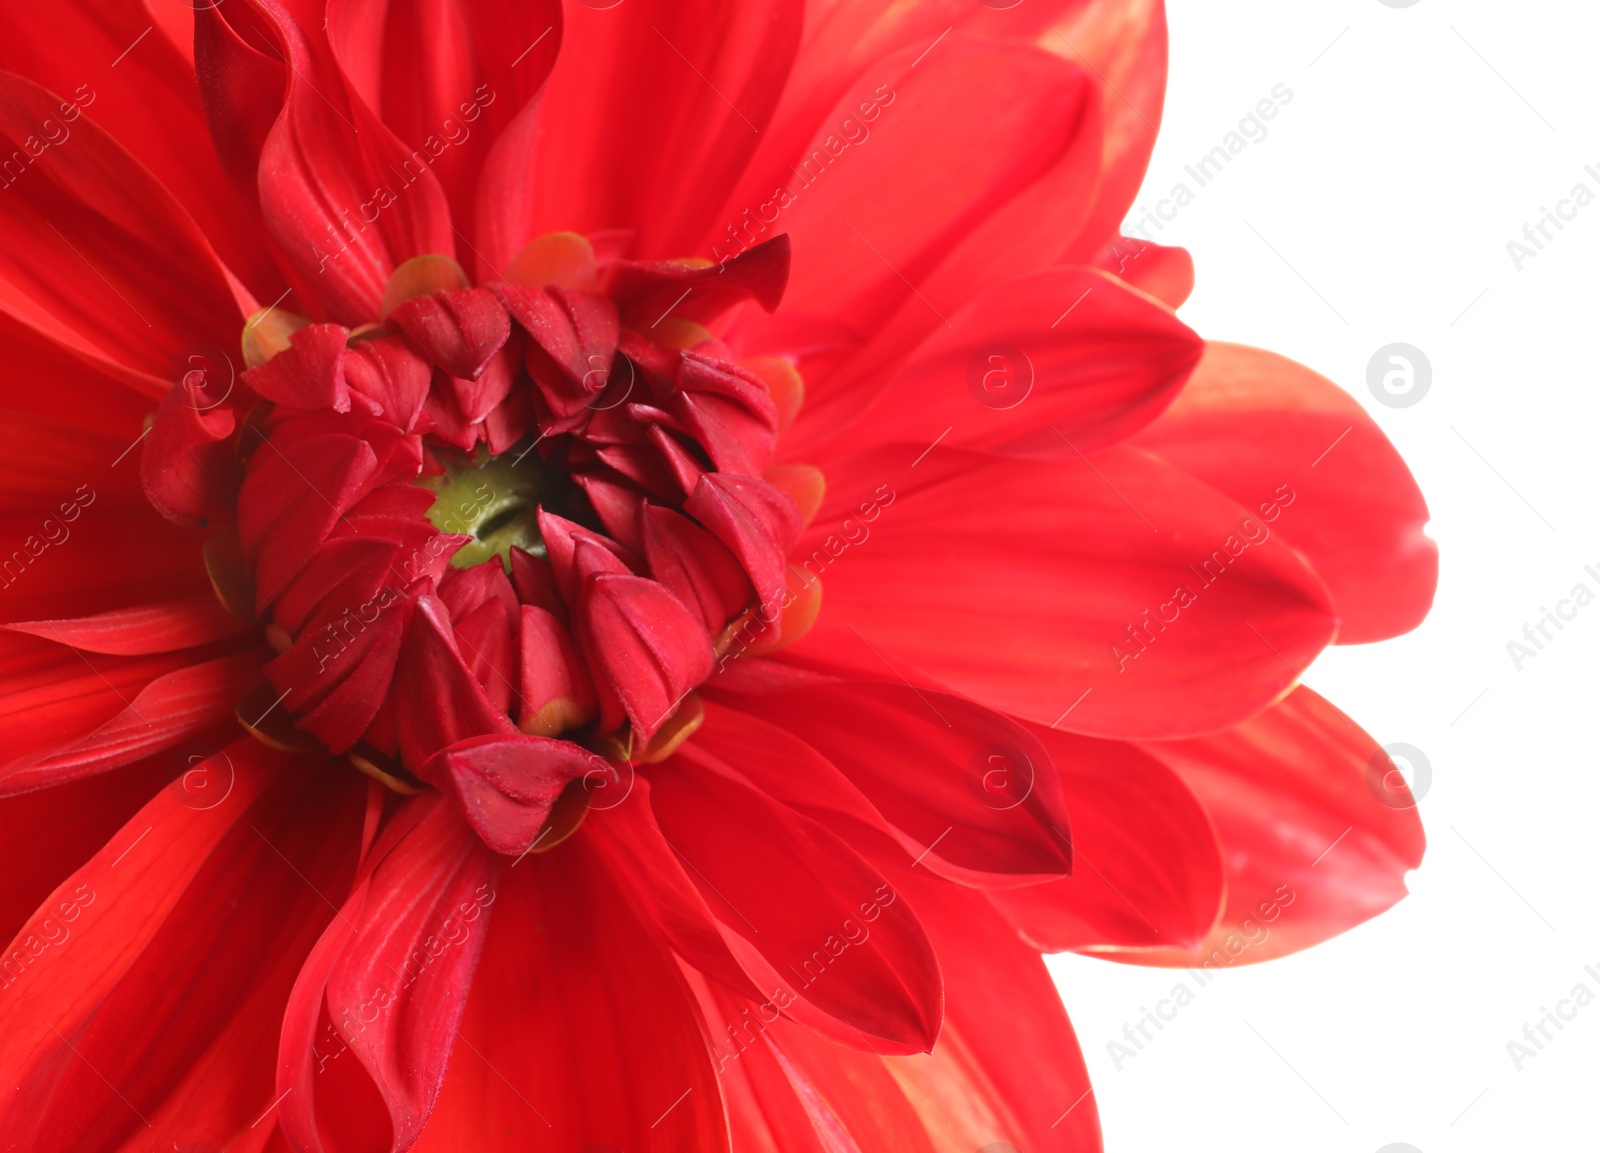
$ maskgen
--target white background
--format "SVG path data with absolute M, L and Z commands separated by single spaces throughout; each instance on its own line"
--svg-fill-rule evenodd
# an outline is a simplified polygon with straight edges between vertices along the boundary
M 1204 335 L 1279 350 L 1339 382 L 1364 403 L 1409 462 L 1430 504 L 1443 562 L 1435 611 L 1417 632 L 1388 643 L 1331 650 L 1305 676 L 1384 743 L 1411 743 L 1431 762 L 1432 782 L 1419 806 L 1430 844 L 1409 896 L 1387 914 L 1305 955 L 1220 973 L 1137 1057 L 1116 1068 L 1106 1044 L 1184 975 L 1069 956 L 1050 960 L 1089 1062 L 1110 1153 L 1220 1149 L 1375 1152 L 1397 1142 L 1424 1152 L 1600 1149 L 1600 1000 L 1586 1008 L 1518 1072 L 1506 1046 L 1581 981 L 1600 994 L 1584 964 L 1600 965 L 1597 869 L 1596 689 L 1600 682 L 1600 602 L 1586 608 L 1535 658 L 1516 669 L 1506 645 L 1581 580 L 1600 593 L 1584 564 L 1600 564 L 1596 319 L 1600 202 L 1593 203 L 1518 271 L 1506 245 L 1581 181 L 1600 197 L 1600 110 L 1596 92 L 1600 13 L 1594 3 L 1421 0 L 1398 10 L 1378 0 L 1169 0 L 1173 60 L 1163 129 L 1140 204 L 1153 205 L 1253 107 L 1281 82 L 1295 99 L 1156 239 L 1188 247 L 1197 262 L 1197 290 L 1180 315 Z M 1416 345 L 1433 365 L 1431 391 L 1413 408 L 1386 408 L 1366 388 L 1368 359 L 1393 341 Z

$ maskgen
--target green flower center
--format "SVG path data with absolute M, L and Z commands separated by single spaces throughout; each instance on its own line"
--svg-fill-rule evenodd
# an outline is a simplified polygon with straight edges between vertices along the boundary
M 451 558 L 452 567 L 468 568 L 498 557 L 509 571 L 509 550 L 515 546 L 541 558 L 547 554 L 539 529 L 537 515 L 540 506 L 566 518 L 587 521 L 587 502 L 568 476 L 523 445 L 500 456 L 490 456 L 482 446 L 472 457 L 453 449 L 434 447 L 433 454 L 445 470 L 441 475 L 421 477 L 417 483 L 437 494 L 437 499 L 425 515 L 439 531 L 472 537 Z

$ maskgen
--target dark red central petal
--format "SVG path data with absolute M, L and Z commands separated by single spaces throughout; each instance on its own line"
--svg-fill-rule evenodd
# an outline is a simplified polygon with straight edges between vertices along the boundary
M 146 466 L 147 488 L 165 511 L 223 522 L 233 486 L 236 541 L 213 551 L 241 555 L 251 589 L 242 597 L 237 575 L 219 562 L 212 574 L 227 604 L 250 603 L 279 656 L 266 667 L 275 695 L 299 730 L 400 789 L 432 785 L 450 792 L 493 848 L 519 853 L 539 834 L 564 786 L 615 763 L 656 759 L 691 732 L 701 713 L 690 697 L 746 617 L 781 590 L 787 557 L 803 526 L 794 499 L 761 475 L 773 457 L 782 407 L 791 417 L 794 405 L 701 325 L 743 299 L 774 307 L 787 274 L 788 244 L 781 238 L 724 265 L 598 263 L 586 239 L 561 233 L 535 241 L 509 269 L 511 280 L 475 288 L 454 261 L 433 255 L 408 262 L 392 276 L 380 319 L 353 330 L 266 311 L 246 326 L 244 384 L 261 400 L 253 406 L 204 411 L 192 396 L 169 403 L 158 417 Z M 282 742 L 285 730 L 257 720 L 257 735 Z M 786 390 L 793 376 L 754 365 Z

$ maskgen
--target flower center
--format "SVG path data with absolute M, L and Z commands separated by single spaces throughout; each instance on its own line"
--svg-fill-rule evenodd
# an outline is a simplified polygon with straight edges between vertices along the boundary
M 693 691 L 725 661 L 794 639 L 816 613 L 819 589 L 788 616 L 787 558 L 803 527 L 795 495 L 814 512 L 821 475 L 797 465 L 772 466 L 778 434 L 799 407 L 802 390 L 794 367 L 776 358 L 743 359 L 705 326 L 746 300 L 774 309 L 787 275 L 787 240 L 770 242 L 722 265 L 600 259 L 584 237 L 561 233 L 535 241 L 507 267 L 508 280 L 474 286 L 456 261 L 436 254 L 407 261 L 391 276 L 378 325 L 317 324 L 270 308 L 245 325 L 242 405 L 203 411 L 180 386 L 158 414 L 142 468 L 147 490 L 164 512 L 227 523 L 231 504 L 237 533 L 207 555 L 220 594 L 262 623 L 278 656 L 266 666 L 268 710 L 384 782 L 452 791 L 486 842 L 506 853 L 526 850 L 567 781 L 591 780 L 597 755 L 613 765 L 659 761 L 694 731 L 703 712 Z
M 531 439 L 500 455 L 491 455 L 483 445 L 470 455 L 448 446 L 433 449 L 433 456 L 443 470 L 437 475 L 423 475 L 415 483 L 437 495 L 434 504 L 426 511 L 427 520 L 441 532 L 471 537 L 450 559 L 451 566 L 464 570 L 498 557 L 506 571 L 510 571 L 512 549 L 517 549 L 544 560 L 549 554 L 539 528 L 538 515 L 540 508 L 571 521 L 592 525 L 595 516 L 581 490 L 563 472 L 533 452 Z

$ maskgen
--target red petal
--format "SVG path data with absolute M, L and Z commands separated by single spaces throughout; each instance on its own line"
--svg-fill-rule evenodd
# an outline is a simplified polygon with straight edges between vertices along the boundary
M 5 462 L 21 464 L 14 455 L 26 449 L 40 455 L 44 461 L 55 460 L 74 448 L 88 460 L 114 460 L 139 435 L 142 421 L 149 415 L 152 398 L 165 395 L 165 383 L 142 379 L 137 387 L 86 360 L 13 317 L 0 312 L 0 338 L 7 351 L 7 370 L 0 382 L 0 396 L 8 411 L 0 433 L 6 440 Z M 19 478 L 39 477 L 35 468 L 18 468 Z M 8 489 L 20 482 L 10 479 Z
M 705 473 L 684 505 L 685 509 L 715 534 L 740 561 L 763 602 L 780 595 L 785 586 L 786 558 L 801 534 L 800 515 L 792 499 L 771 483 L 757 478 L 720 473 Z
M 306 409 L 330 408 L 339 412 L 350 411 L 350 399 L 342 370 L 348 331 L 340 325 L 316 324 L 299 329 L 289 336 L 289 348 L 244 374 L 245 383 L 262 397 L 273 402 Z
M 580 642 L 595 673 L 601 703 L 603 728 L 609 731 L 619 726 L 625 716 L 632 721 L 637 740 L 647 741 L 676 708 L 684 695 L 707 677 L 712 669 L 711 641 L 700 621 L 660 584 L 642 577 L 604 572 L 585 579 L 575 614 L 580 626 Z
M 238 527 L 246 555 L 255 565 L 257 612 L 263 613 L 306 565 L 348 509 L 367 492 L 379 469 L 376 453 L 368 442 L 344 433 L 296 440 L 286 437 L 283 446 L 270 437 L 253 453 L 237 504 Z
M 290 709 L 300 714 L 296 726 L 315 735 L 330 751 L 343 752 L 358 742 L 389 698 L 402 645 L 414 612 L 414 601 L 383 599 L 369 602 L 377 612 L 371 628 L 362 620 L 353 639 L 346 630 L 352 627 L 349 618 L 303 634 L 294 647 L 267 667 L 268 675 Z M 311 659 L 316 661 L 316 670 L 308 668 Z
M 1307 559 L 1328 587 L 1340 619 L 1340 643 L 1366 643 L 1414 629 L 1431 607 L 1437 579 L 1438 549 L 1423 531 L 1430 515 L 1426 504 L 1404 461 L 1359 403 L 1327 379 L 1276 354 L 1234 345 L 1209 344 L 1198 369 L 1167 413 L 1138 435 L 1138 443 L 1217 488 L 1256 513 L 1267 530 L 1280 535 Z
M 1109 271 L 1127 283 L 1160 300 L 1170 308 L 1178 309 L 1193 291 L 1195 274 L 1193 259 L 1186 249 L 1159 245 L 1128 236 L 1118 236 L 1104 246 L 1094 262 L 1095 266 Z
M 140 461 L 140 473 L 146 495 L 161 514 L 182 524 L 230 524 L 243 472 L 232 437 L 236 417 L 233 408 L 212 405 L 187 379 L 169 391 L 155 415 Z
M 1020 942 L 976 893 L 903 871 L 894 875 L 924 917 L 946 975 L 946 1029 L 929 1065 L 944 1066 L 926 1073 L 932 1086 L 944 1086 L 955 1100 L 985 1099 L 996 1116 L 969 1142 L 1001 1140 L 1044 1153 L 1075 1153 L 1100 1150 L 1098 1112 L 1078 1043 L 1052 978 L 1033 949 Z M 908 1076 L 920 1071 L 917 1059 L 910 1059 Z
M 236 345 L 241 313 L 225 271 L 197 226 L 162 184 L 85 115 L 63 124 L 60 99 L 14 74 L 0 72 L 0 148 L 31 159 L 0 198 L 0 308 L 87 359 L 158 395 L 192 353 L 215 355 Z
M 560 229 L 632 228 L 638 232 L 638 251 L 647 258 L 668 258 L 689 253 L 714 222 L 713 214 L 752 154 L 780 93 L 800 39 L 804 14 L 799 0 L 711 0 L 689 4 L 674 0 L 629 0 L 635 6 L 624 20 L 611 12 L 567 5 L 563 47 L 539 110 L 539 135 L 529 169 L 535 173 L 563 173 L 563 179 L 536 182 L 528 237 Z M 609 93 L 607 101 L 595 101 L 595 92 Z
M 1327 701 L 1303 686 L 1271 709 L 1233 729 L 1206 738 L 1144 746 L 1180 773 L 1206 808 L 1216 828 L 1227 867 L 1227 902 L 1213 930 L 1193 951 L 1172 949 L 1125 953 L 1118 958 L 1144 964 L 1215 967 L 1269 960 L 1316 945 L 1388 909 L 1406 894 L 1405 873 L 1421 864 L 1425 838 L 1410 793 L 1392 788 L 1393 763 L 1378 743 Z
M 754 979 L 732 950 L 745 926 L 734 917 L 715 915 L 703 887 L 691 878 L 689 868 L 664 837 L 651 802 L 651 781 L 631 770 L 589 780 L 592 817 L 584 829 L 627 902 L 689 965 L 726 986 L 751 996 L 761 996 Z M 763 958 L 749 967 L 759 976 L 767 976 L 768 966 Z
M 386 319 L 395 323 L 429 362 L 442 368 L 453 377 L 476 379 L 510 336 L 510 318 L 493 293 L 481 288 L 465 288 L 412 298 L 395 308 Z
M 224 8 L 220 4 L 193 8 L 191 44 L 195 65 L 194 72 L 215 152 L 238 194 L 237 199 L 251 207 L 252 224 L 262 224 L 257 187 L 259 161 L 269 133 L 283 106 L 288 70 L 268 21 L 253 8 Z
M 397 340 L 378 339 L 361 342 L 344 360 L 349 387 L 377 403 L 381 415 L 402 431 L 411 431 L 429 394 L 431 375 L 428 365 Z
M 535 339 L 528 349 L 528 369 L 547 393 L 556 388 L 571 402 L 558 408 L 558 415 L 566 415 L 596 398 L 606 385 L 619 340 L 619 320 L 615 304 L 607 297 L 594 293 L 496 283 L 491 287 L 512 318 Z M 547 369 L 553 365 L 566 379 L 555 379 Z
M 117 655 L 138 655 L 179 651 L 240 635 L 250 630 L 250 626 L 223 608 L 213 594 L 149 604 L 80 618 L 0 624 L 0 628 L 58 641 L 84 651 Z
M 505 855 L 520 855 L 537 845 L 553 804 L 569 782 L 598 772 L 603 778 L 609 771 L 605 760 L 569 741 L 519 734 L 471 738 L 439 751 L 421 775 L 449 786 L 470 825 L 490 848 Z
M 1071 872 L 1069 828 L 1056 769 L 1046 748 L 1018 724 L 985 708 L 946 693 L 873 683 L 821 684 L 738 698 L 737 705 L 792 733 L 833 764 L 900 833 L 926 867 L 969 884 L 1016 884 Z M 736 739 L 729 732 L 712 738 L 718 742 Z M 739 764 L 757 754 L 747 747 Z
M 927 45 L 907 48 L 863 76 L 825 119 L 800 155 L 778 224 L 794 241 L 794 261 L 784 307 L 836 316 L 867 332 L 914 293 L 912 288 L 969 233 L 1057 160 L 1076 138 L 1083 115 L 1084 83 L 1079 69 L 1033 44 L 988 42 L 954 32 L 919 60 Z M 864 103 L 878 110 L 871 123 L 862 123 Z M 945 317 L 962 301 L 942 304 Z M 883 196 L 884 187 L 899 188 L 897 196 Z
M 1064 798 L 1072 819 L 1073 854 L 1077 863 L 1073 877 L 1041 885 L 990 893 L 991 900 L 1033 946 L 1048 952 L 1104 946 L 1189 948 L 1198 943 L 1216 921 L 1224 897 L 1225 881 L 1220 846 L 1205 809 L 1173 770 L 1131 745 L 1066 734 L 1035 725 L 1028 728 L 1050 752 L 1061 778 Z
M 175 525 L 153 512 L 114 507 L 113 500 L 129 491 L 123 484 L 99 489 L 78 482 L 76 488 L 58 489 L 56 510 L 4 519 L 13 545 L 0 558 L 0 583 L 5 589 L 5 617 L 27 619 L 90 614 L 174 596 L 207 592 L 199 532 Z M 93 564 L 82 563 L 87 555 L 96 558 Z
M 318 942 L 295 985 L 284 1020 L 278 1074 L 280 1125 L 294 1147 L 324 1153 L 355 1153 L 378 1148 L 404 1151 L 416 1141 L 437 1096 L 486 934 L 489 908 L 496 901 L 497 862 L 443 797 L 435 794 L 411 799 L 374 848 L 350 897 Z
M 708 532 L 674 511 L 647 503 L 641 509 L 644 550 L 652 578 L 662 583 L 681 603 L 697 609 L 709 635 L 715 636 L 751 600 L 752 586 L 736 558 Z
M 149 682 L 114 716 L 89 731 L 54 744 L 44 755 L 18 756 L 0 768 L 0 794 L 22 792 L 34 788 L 56 785 L 113 769 L 176 746 L 228 719 L 239 699 L 260 683 L 264 651 L 251 651 L 172 671 Z
M 58 886 L 88 860 L 166 784 L 180 767 L 188 767 L 188 757 L 173 758 L 157 756 L 125 771 L 73 783 L 0 798 L 0 826 L 6 828 L 11 855 L 5 888 L 0 889 L 0 937 L 9 941 Z
M 1092 0 L 1053 31 L 1055 39 L 1093 71 L 1100 84 L 1105 147 L 1101 179 L 1090 217 L 1082 227 L 1069 259 L 1086 263 L 1119 230 L 1144 179 L 1162 115 L 1167 77 L 1168 40 L 1163 0 Z
M 284 256 L 314 288 L 333 320 L 355 325 L 377 318 L 390 272 L 407 258 L 426 254 L 454 255 L 454 240 L 447 201 L 425 153 L 415 156 L 360 100 L 347 99 L 343 81 L 331 55 L 314 42 L 275 0 L 262 0 L 261 10 L 275 28 L 290 70 L 286 102 L 263 147 L 260 168 L 260 193 L 265 219 Z
M 0 1109 L 0 1143 L 47 1153 L 113 1148 L 141 1133 L 155 1146 L 194 1139 L 226 1142 L 251 1124 L 271 1101 L 271 1024 L 281 1009 L 300 962 L 333 913 L 320 893 L 342 893 L 354 869 L 364 786 L 317 760 L 295 763 L 246 739 L 166 787 L 78 872 L 61 884 L 9 950 L 11 987 L 0 1001 L 0 1068 L 10 1091 Z M 193 1070 L 202 1063 L 219 1065 L 238 1076 L 231 1093 L 186 1116 L 168 1103 L 194 1089 Z M 256 1029 L 238 1037 L 236 1021 Z M 29 961 L 17 966 L 18 948 Z
M 457 645 L 463 652 L 465 663 L 491 702 L 499 709 L 509 712 L 519 679 L 517 630 L 520 616 L 511 612 L 502 599 L 487 600 L 469 613 L 452 614 Z
M 692 352 L 683 354 L 676 381 L 681 391 L 667 402 L 671 410 L 681 421 L 681 427 L 704 447 L 706 453 L 720 472 L 749 476 L 758 475 L 770 463 L 778 429 L 777 411 L 764 384 L 755 375 L 726 362 Z
M 769 313 L 775 311 L 783 296 L 790 265 L 790 239 L 779 235 L 725 262 L 701 268 L 677 262 L 616 262 L 607 273 L 607 292 L 630 323 L 642 329 L 653 328 L 669 317 L 708 324 L 742 301 L 753 300 Z
M 398 711 L 400 745 L 404 763 L 414 771 L 426 764 L 435 753 L 466 738 L 515 731 L 505 711 L 494 707 L 462 659 L 451 630 L 448 612 L 435 596 L 425 595 L 417 598 L 415 611 L 407 627 L 405 642 L 399 657 L 392 691 Z
M 592 719 L 597 708 L 597 699 L 590 677 L 577 657 L 570 634 L 560 620 L 548 610 L 531 604 L 520 608 L 520 661 L 519 726 L 523 731 L 552 736 Z
M 492 416 L 506 399 L 516 381 L 516 370 L 522 358 L 520 342 L 505 345 L 489 360 L 483 371 L 475 380 L 453 377 L 450 382 L 455 399 L 465 419 L 472 424 L 476 424 Z M 491 445 L 491 453 L 500 451 Z
M 878 870 L 818 823 L 773 801 L 726 772 L 691 741 L 651 780 L 650 801 L 662 835 L 717 918 L 727 928 L 731 945 L 760 990 L 779 999 L 793 1016 L 847 1044 L 861 1044 L 857 1029 L 872 1039 L 865 1044 L 901 1053 L 927 1051 L 938 1034 L 943 995 L 937 960 L 912 912 Z M 797 996 L 815 1011 L 802 1013 L 803 1004 L 784 1005 Z
M 1153 420 L 1178 392 L 1201 356 L 1202 340 L 1160 305 L 1122 287 L 1110 275 L 1086 269 L 1059 269 L 991 288 L 952 317 L 950 328 L 938 327 L 878 398 L 862 412 L 855 427 L 827 445 L 828 453 L 857 451 L 882 439 L 884 427 L 893 427 L 896 439 L 975 449 L 1030 456 L 1067 457 L 1118 441 Z
M 82 0 L 66 0 L 31 12 L 27 21 L 17 21 L 0 47 L 0 66 L 25 76 L 60 96 L 63 117 L 77 118 L 73 105 L 90 117 L 169 189 L 216 247 L 232 271 L 245 280 L 256 295 L 281 290 L 281 282 L 259 232 L 259 216 L 239 200 L 217 158 L 196 88 L 197 73 L 191 57 L 193 14 L 186 6 L 102 5 Z M 180 44 L 172 45 L 160 34 L 143 36 L 153 22 L 180 21 L 189 16 Z M 85 60 L 105 61 L 108 67 L 85 71 Z M 76 126 L 58 116 L 56 123 L 74 132 Z M 282 91 L 279 78 L 273 96 Z
M 640 922 L 581 833 L 552 853 L 533 855 L 505 874 L 497 895 L 494 921 L 434 1118 L 416 1147 L 417 1153 L 517 1153 L 547 1146 L 552 1149 L 723 1150 L 728 1148 L 721 1094 L 694 1003 L 674 958 Z
M 787 183 L 793 175 L 790 165 L 836 108 L 857 118 L 881 115 L 841 100 L 866 74 L 880 80 L 884 62 L 911 48 L 918 54 L 951 29 L 992 39 L 1033 40 L 1085 0 L 1046 0 L 1000 8 L 988 6 L 975 7 L 960 0 L 934 0 L 913 5 L 843 3 L 810 11 L 803 45 L 772 121 L 763 128 L 760 146 L 729 202 L 731 218 L 769 196 L 774 186 Z
M 764 1080 L 761 1111 L 801 1108 L 801 1117 L 787 1120 L 804 1135 L 797 1148 L 808 1149 L 808 1137 L 827 1153 L 858 1153 L 883 1149 L 909 1153 L 936 1153 L 940 1138 L 950 1139 L 950 1150 L 982 1149 L 964 1133 L 952 1135 L 946 1119 L 924 1118 L 929 1084 L 907 1088 L 916 1058 L 895 1058 L 843 1048 L 811 1030 L 780 1018 L 769 1023 L 770 1004 L 730 1003 L 717 1023 L 720 1027 L 719 1062 L 735 1080 L 747 1072 Z M 736 1099 L 730 1086 L 730 1105 L 746 1113 L 751 1105 Z
M 986 704 L 1061 729 L 1108 737 L 1176 737 L 1216 729 L 1250 716 L 1281 695 L 1332 637 L 1336 623 L 1325 591 L 1311 570 L 1284 543 L 1257 534 L 1247 510 L 1153 457 L 1120 446 L 1074 461 L 1045 462 L 987 459 L 911 446 L 894 450 L 899 460 L 922 458 L 913 472 L 890 464 L 884 450 L 829 469 L 829 497 L 803 548 L 807 568 L 822 574 L 830 607 L 815 628 L 783 657 L 848 667 L 870 677 L 920 674 Z M 870 514 L 858 511 L 857 502 L 875 493 Z
M 467 5 L 392 5 L 380 0 L 345 0 L 327 5 L 327 36 L 350 88 L 407 147 L 425 156 L 447 192 L 453 217 L 464 235 L 472 235 L 473 208 L 487 154 L 518 114 L 530 105 L 547 77 L 561 43 L 562 13 L 558 0 L 504 1 Z
M 0 709 L 7 737 L 7 772 L 15 771 L 82 738 L 126 709 L 128 701 L 155 679 L 182 669 L 195 659 L 191 654 L 170 654 L 135 658 L 87 656 L 56 642 L 18 634 L 0 635 Z

